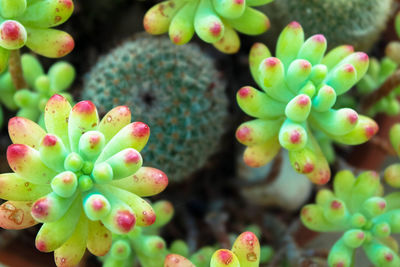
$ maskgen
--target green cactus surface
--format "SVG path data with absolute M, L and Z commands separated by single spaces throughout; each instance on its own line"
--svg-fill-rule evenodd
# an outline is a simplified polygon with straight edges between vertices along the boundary
M 0 90 L 2 93 L 0 96 L 1 102 L 8 108 L 13 110 L 18 109 L 17 116 L 24 117 L 39 123 L 44 128 L 44 118 L 43 116 L 44 108 L 48 100 L 55 94 L 60 94 L 67 98 L 72 103 L 72 96 L 67 93 L 63 93 L 63 91 L 70 87 L 75 78 L 75 70 L 73 66 L 67 62 L 61 61 L 56 63 L 51 66 L 47 74 L 45 74 L 43 68 L 38 60 L 33 56 L 29 54 L 24 54 L 21 58 L 22 67 L 24 79 L 26 80 L 27 84 L 33 91 L 27 89 L 16 90 L 12 82 L 11 76 L 9 72 L 3 73 L 0 77 Z
M 341 171 L 335 176 L 333 184 L 333 191 L 326 189 L 320 190 L 316 197 L 316 204 L 309 204 L 302 208 L 301 215 L 301 219 L 304 225 L 312 230 L 320 232 L 344 232 L 342 236 L 333 246 L 328 257 L 328 266 L 335 267 L 339 266 L 344 267 L 356 266 L 354 255 L 357 248 L 362 247 L 365 253 L 374 266 L 387 267 L 391 267 L 400 266 L 400 258 L 397 253 L 398 245 L 394 238 L 390 234 L 400 233 L 400 196 L 399 192 L 392 193 L 383 197 L 383 188 L 378 174 L 372 171 L 361 173 L 357 178 L 349 171 Z
M 377 124 L 371 119 L 349 108 L 333 109 L 337 97 L 345 93 L 363 77 L 367 70 L 369 61 L 368 56 L 362 52 L 354 52 L 352 46 L 339 46 L 325 55 L 327 44 L 325 37 L 320 34 L 314 35 L 304 41 L 304 34 L 301 25 L 296 22 L 291 22 L 282 32 L 278 40 L 276 51 L 276 57 L 272 57 L 268 48 L 260 43 L 256 43 L 251 49 L 249 59 L 251 72 L 256 83 L 261 87 L 263 91 L 258 90 L 250 86 L 246 86 L 240 89 L 237 94 L 237 101 L 241 109 L 247 114 L 257 118 L 240 125 L 236 132 L 237 140 L 247 146 L 244 155 L 244 160 L 247 165 L 254 167 L 263 166 L 274 158 L 282 147 L 289 151 L 289 158 L 293 167 L 297 171 L 306 175 L 315 184 L 326 184 L 330 178 L 330 169 L 328 163 L 311 131 L 320 131 L 339 144 L 354 145 L 363 143 L 370 139 L 378 130 Z
M 39 0 L 35 1 L 25 0 L 0 0 L 0 72 L 4 71 L 7 66 L 10 50 L 14 50 L 26 46 L 36 53 L 47 57 L 54 58 L 61 57 L 69 53 L 74 47 L 74 41 L 70 35 L 64 31 L 53 29 L 52 28 L 65 22 L 71 15 L 74 8 L 73 0 Z
M 262 11 L 269 12 L 272 23 L 275 27 L 282 28 L 288 23 L 294 20 L 298 21 L 304 28 L 305 32 L 310 35 L 319 33 L 324 34 L 329 41 L 330 48 L 343 44 L 349 44 L 354 46 L 356 50 L 366 51 L 370 49 L 378 39 L 381 32 L 385 29 L 386 23 L 391 14 L 393 0 L 295 0 L 279 0 L 268 6 L 262 7 Z
M 236 53 L 240 47 L 240 40 L 237 32 L 249 35 L 257 35 L 263 33 L 269 29 L 270 25 L 268 17 L 263 13 L 253 8 L 253 6 L 258 6 L 265 5 L 273 0 L 229 0 L 225 1 L 221 0 L 196 0 L 192 1 L 182 0 L 168 0 L 160 3 L 151 8 L 146 14 L 143 22 L 145 30 L 151 34 L 162 34 L 168 32 L 170 38 L 173 43 L 180 45 L 184 44 L 190 41 L 195 33 L 204 41 L 212 44 L 219 50 L 225 53 Z
M 142 122 L 131 122 L 131 114 L 129 108 L 122 106 L 117 107 L 108 112 L 100 122 L 95 105 L 89 101 L 82 101 L 71 107 L 67 99 L 59 95 L 53 95 L 45 106 L 44 120 L 47 132 L 33 121 L 20 117 L 14 117 L 9 122 L 9 134 L 13 144 L 7 148 L 7 159 L 13 173 L 0 174 L 0 197 L 7 200 L 0 208 L 0 226 L 6 229 L 24 229 L 39 223 L 43 223 L 36 237 L 36 248 L 44 253 L 54 251 L 55 262 L 59 266 L 74 266 L 78 264 L 86 249 L 96 255 L 105 255 L 111 246 L 111 234 L 125 234 L 131 232 L 135 225 L 143 227 L 154 223 L 156 217 L 151 205 L 140 197 L 153 196 L 164 190 L 168 183 L 168 177 L 158 169 L 142 166 L 142 158 L 139 152 L 146 144 L 150 133 L 150 128 Z
M 223 126 L 227 116 L 227 98 L 224 91 L 225 83 L 215 68 L 212 60 L 193 45 L 178 47 L 169 42 L 167 38 L 163 37 L 159 38 L 145 35 L 134 41 L 127 42 L 99 60 L 87 76 L 82 94 L 84 98 L 92 100 L 98 107 L 101 114 L 115 105 L 125 105 L 129 107 L 137 120 L 146 121 L 152 129 L 152 135 L 143 153 L 147 163 L 166 172 L 171 181 L 180 181 L 205 164 L 208 157 L 216 151 L 224 130 Z

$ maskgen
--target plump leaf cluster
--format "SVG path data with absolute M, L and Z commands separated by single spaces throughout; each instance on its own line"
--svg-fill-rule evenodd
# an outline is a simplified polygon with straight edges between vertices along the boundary
M 0 72 L 4 71 L 7 67 L 10 50 L 16 50 L 26 45 L 29 48 L 34 52 L 41 55 L 52 58 L 62 57 L 70 52 L 74 47 L 74 42 L 71 36 L 66 32 L 52 28 L 65 22 L 71 15 L 74 8 L 73 0 L 38 0 L 34 1 L 26 0 L 0 0 Z
M 324 184 L 330 180 L 330 169 L 327 161 L 313 135 L 312 131 L 320 131 L 336 142 L 348 145 L 355 145 L 363 143 L 370 139 L 378 130 L 377 124 L 371 119 L 349 108 L 333 109 L 337 97 L 345 93 L 363 77 L 368 68 L 369 60 L 367 54 L 360 52 L 354 52 L 351 46 L 339 46 L 325 55 L 327 43 L 323 35 L 317 34 L 304 41 L 304 33 L 301 25 L 296 22 L 291 22 L 282 32 L 278 40 L 276 51 L 276 57 L 272 57 L 268 48 L 260 43 L 256 43 L 251 49 L 249 59 L 251 72 L 256 82 L 262 89 L 261 91 L 247 85 L 237 92 L 237 101 L 242 110 L 247 114 L 258 119 L 246 122 L 239 126 L 236 133 L 237 140 L 247 146 L 244 155 L 244 160 L 249 166 L 256 167 L 264 165 L 274 158 L 282 147 L 288 150 L 291 163 L 295 170 L 308 176 L 313 183 Z
M 357 178 L 349 171 L 341 171 L 335 176 L 333 184 L 333 191 L 326 189 L 320 190 L 317 195 L 315 204 L 306 205 L 301 212 L 301 219 L 305 226 L 315 231 L 324 232 L 344 232 L 342 236 L 333 246 L 329 254 L 328 261 L 329 266 L 337 267 L 338 266 L 343 267 L 354 266 L 354 253 L 357 248 L 362 247 L 370 261 L 376 266 L 389 267 L 399 266 L 400 262 L 400 258 L 397 253 L 398 244 L 390 234 L 400 233 L 400 193 L 397 192 L 389 194 L 383 197 L 383 188 L 379 176 L 376 172 L 365 172 L 360 174 Z
M 236 53 L 240 47 L 240 40 L 237 31 L 249 35 L 257 35 L 266 31 L 270 26 L 268 16 L 252 7 L 267 4 L 273 0 L 230 0 L 226 1 L 218 0 L 196 0 L 192 1 L 182 0 L 169 0 L 160 3 L 151 8 L 146 14 L 143 21 L 145 30 L 151 34 L 162 34 L 168 32 L 172 42 L 179 45 L 184 44 L 190 41 L 195 33 L 204 41 L 212 44 L 219 50 L 225 53 Z
M 122 234 L 130 233 L 135 226 L 149 226 L 155 222 L 156 216 L 152 206 L 141 197 L 152 196 L 164 190 L 168 183 L 167 176 L 159 170 L 142 166 L 142 158 L 140 152 L 149 139 L 150 128 L 142 122 L 131 122 L 131 114 L 129 108 L 122 106 L 117 107 L 108 112 L 100 122 L 96 108 L 91 101 L 81 101 L 72 107 L 66 99 L 60 95 L 55 95 L 46 103 L 44 119 L 47 132 L 33 121 L 20 117 L 12 118 L 9 123 L 9 133 L 13 144 L 8 147 L 7 160 L 14 173 L 0 174 L 1 185 L 0 197 L 7 200 L 0 208 L 0 226 L 7 229 L 23 229 L 39 223 L 43 223 L 36 237 L 36 246 L 40 251 L 47 252 L 54 251 L 56 264 L 60 266 L 74 266 L 79 262 L 86 249 L 96 255 L 105 255 L 111 245 L 111 233 Z
M 8 71 L 0 76 L 0 101 L 8 108 L 14 110 L 18 110 L 17 116 L 27 118 L 38 123 L 44 128 L 44 118 L 43 116 L 44 108 L 48 100 L 55 94 L 60 94 L 68 99 L 69 102 L 72 102 L 72 96 L 67 93 L 63 93 L 63 91 L 69 88 L 75 79 L 75 70 L 73 66 L 67 62 L 61 61 L 54 64 L 50 67 L 47 74 L 44 73 L 44 70 L 38 59 L 29 54 L 25 54 L 21 57 L 21 61 L 23 76 L 29 88 L 23 89 L 17 91 L 12 81 L 11 75 Z

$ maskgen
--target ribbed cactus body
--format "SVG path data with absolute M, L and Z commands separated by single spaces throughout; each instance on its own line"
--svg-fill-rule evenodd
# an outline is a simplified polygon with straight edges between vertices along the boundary
M 267 6 L 263 7 L 268 13 L 271 20 L 271 24 L 281 28 L 291 21 L 296 20 L 301 24 L 308 35 L 319 33 L 324 34 L 329 41 L 330 48 L 342 44 L 348 44 L 353 45 L 356 49 L 364 51 L 370 49 L 384 28 L 391 9 L 392 0 L 294 0 L 279 0 Z
M 204 54 L 195 46 L 191 45 L 180 47 L 171 44 L 167 38 L 143 37 L 133 41 L 128 41 L 99 60 L 87 76 L 82 96 L 91 99 L 99 108 L 99 112 L 103 113 L 115 104 L 130 106 L 136 120 L 143 120 L 147 122 L 152 130 L 149 144 L 143 153 L 146 159 L 146 164 L 162 167 L 173 182 L 181 180 L 203 165 L 218 146 L 227 114 L 227 101 L 224 91 L 224 83 L 215 68 L 211 59 Z

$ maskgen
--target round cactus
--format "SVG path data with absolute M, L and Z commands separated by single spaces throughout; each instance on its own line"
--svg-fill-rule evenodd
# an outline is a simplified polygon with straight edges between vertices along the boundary
M 54 251 L 56 264 L 60 266 L 76 266 L 87 248 L 95 255 L 105 255 L 111 244 L 111 233 L 122 234 L 131 232 L 134 226 L 148 226 L 155 222 L 155 214 L 150 204 L 140 197 L 158 194 L 167 186 L 168 180 L 164 173 L 156 169 L 142 166 L 142 158 L 139 152 L 146 144 L 150 133 L 149 127 L 141 122 L 130 123 L 131 117 L 130 110 L 124 106 L 113 108 L 100 122 L 95 105 L 89 101 L 81 101 L 72 108 L 66 99 L 59 95 L 54 95 L 46 104 L 44 119 L 48 133 L 35 123 L 25 118 L 15 117 L 9 121 L 9 133 L 13 144 L 8 147 L 7 160 L 14 173 L 0 174 L 1 185 L 0 197 L 9 201 L 2 204 L 0 211 L 0 226 L 7 229 L 23 229 L 39 223 L 43 224 L 36 238 L 36 249 L 45 252 Z
M 29 54 L 24 54 L 21 59 L 23 74 L 28 86 L 34 90 L 22 89 L 17 91 L 12 81 L 10 72 L 6 72 L 0 76 L 0 88 L 5 93 L 0 96 L 3 103 L 12 109 L 19 109 L 17 115 L 17 116 L 24 117 L 37 122 L 44 128 L 43 114 L 46 103 L 54 94 L 61 94 L 71 102 L 73 97 L 67 93 L 63 93 L 61 92 L 70 87 L 75 77 L 75 70 L 71 64 L 61 61 L 52 65 L 46 75 L 39 61 L 33 56 Z
M 18 0 L 0 0 L 0 7 L 0 72 L 4 71 L 7 66 L 10 50 L 16 50 L 26 45 L 29 48 L 36 53 L 51 58 L 61 57 L 69 53 L 74 47 L 74 42 L 71 36 L 65 32 L 51 28 L 59 25 L 65 22 L 71 15 L 74 8 L 73 0 L 40 0 L 36 1 Z
M 354 255 L 355 249 L 362 247 L 371 262 L 374 266 L 391 267 L 400 266 L 400 258 L 397 253 L 398 244 L 389 234 L 400 233 L 400 196 L 398 192 L 392 193 L 382 198 L 383 190 L 378 174 L 374 172 L 365 172 L 361 174 L 356 179 L 350 171 L 341 171 L 335 176 L 333 186 L 333 191 L 325 189 L 318 192 L 316 199 L 316 204 L 309 204 L 302 208 L 301 215 L 301 219 L 304 225 L 310 229 L 321 232 L 345 232 L 342 236 L 333 246 L 329 254 L 328 261 L 329 266 L 339 266 L 346 267 L 355 266 L 354 259 Z
M 391 11 L 392 0 L 326 0 L 322 1 L 318 0 L 280 0 L 261 8 L 270 15 L 272 24 L 281 28 L 293 20 L 297 21 L 303 26 L 306 33 L 311 35 L 320 33 L 325 35 L 329 41 L 330 47 L 335 47 L 344 43 L 353 45 L 357 50 L 368 51 L 379 37 L 380 33 L 384 30 Z
M 236 31 L 250 35 L 257 35 L 263 33 L 269 29 L 270 25 L 267 15 L 251 7 L 265 5 L 273 0 L 230 0 L 226 1 L 216 0 L 197 0 L 193 1 L 175 0 L 169 0 L 160 3 L 151 8 L 146 14 L 143 22 L 145 30 L 151 34 L 162 34 L 168 32 L 170 38 L 173 43 L 180 45 L 184 44 L 190 41 L 195 33 L 204 41 L 208 43 L 212 43 L 217 49 L 225 53 L 236 53 L 240 47 L 240 40 Z
M 147 146 L 143 152 L 148 164 L 164 170 L 168 175 L 171 181 L 180 181 L 204 164 L 209 156 L 216 151 L 222 134 L 224 130 L 223 123 L 227 116 L 227 100 L 224 90 L 224 85 L 210 58 L 205 55 L 194 45 L 190 45 L 180 48 L 170 43 L 167 38 L 161 38 L 144 36 L 134 41 L 128 41 L 101 59 L 86 77 L 83 93 L 83 98 L 92 100 L 99 108 L 101 114 L 115 104 L 125 105 L 131 108 L 132 112 L 137 120 L 146 121 L 152 129 L 152 135 Z
M 240 89 L 237 94 L 237 101 L 242 110 L 249 115 L 258 118 L 241 124 L 236 133 L 237 140 L 248 147 L 243 154 L 245 163 L 253 167 L 263 166 L 275 157 L 282 147 L 289 151 L 289 158 L 294 169 L 308 176 L 313 183 L 324 184 L 330 180 L 330 169 L 327 161 L 313 135 L 312 131 L 321 131 L 334 141 L 342 144 L 353 145 L 364 143 L 372 137 L 378 130 L 378 126 L 372 119 L 361 115 L 349 108 L 333 109 L 337 96 L 344 94 L 358 81 L 362 78 L 368 68 L 368 56 L 361 52 L 354 53 L 352 46 L 340 46 L 332 50 L 324 56 L 327 45 L 325 37 L 320 34 L 312 36 L 305 41 L 302 26 L 296 22 L 292 22 L 282 31 L 277 44 L 276 57 L 271 57 L 271 53 L 265 45 L 257 43 L 251 49 L 249 58 L 251 74 L 264 93 L 250 86 L 246 86 Z

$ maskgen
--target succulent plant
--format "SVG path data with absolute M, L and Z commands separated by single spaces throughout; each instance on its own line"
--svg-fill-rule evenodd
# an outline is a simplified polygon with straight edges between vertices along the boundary
M 385 181 L 391 186 L 395 188 L 400 188 L 400 164 L 398 163 L 394 163 L 385 169 L 384 176 Z M 392 127 L 389 132 L 389 137 L 392 145 L 394 149 L 398 156 L 400 156 L 400 124 L 396 122 Z
M 0 104 L 6 108 L 6 109 L 14 111 L 18 109 L 18 107 L 15 102 L 14 100 L 14 96 L 16 91 L 14 86 L 13 85 L 10 74 L 8 73 L 0 75 Z M 2 126 L 4 121 L 2 108 L 0 105 L 0 129 Z
M 316 197 L 316 204 L 309 204 L 302 208 L 301 215 L 301 219 L 305 226 L 315 231 L 324 232 L 345 232 L 342 236 L 333 246 L 329 254 L 328 261 L 329 266 L 340 266 L 345 267 L 350 266 L 354 266 L 354 253 L 357 248 L 362 247 L 370 261 L 376 266 L 389 267 L 400 266 L 400 258 L 397 253 L 398 245 L 396 241 L 389 234 L 400 233 L 400 194 L 397 192 L 382 197 L 383 193 L 383 189 L 378 173 L 369 171 L 361 173 L 356 179 L 350 171 L 341 171 L 335 176 L 333 184 L 333 191 L 326 189 L 320 190 Z
M 232 250 L 224 249 L 220 249 L 214 252 L 211 258 L 210 267 L 223 267 L 225 266 L 238 267 L 242 266 L 247 267 L 258 267 L 260 262 L 260 245 L 258 239 L 254 233 L 250 232 L 244 232 L 238 236 L 236 240 L 233 245 Z M 170 254 L 165 258 L 164 266 L 169 267 L 186 267 L 199 266 L 194 264 L 184 257 L 176 254 Z
M 34 90 L 33 92 L 28 89 L 16 90 L 12 81 L 10 73 L 8 72 L 3 73 L 0 77 L 0 90 L 5 93 L 0 96 L 2 103 L 14 110 L 19 109 L 17 116 L 24 117 L 39 123 L 44 128 L 43 114 L 46 103 L 54 94 L 61 94 L 71 102 L 73 97 L 67 93 L 63 93 L 61 92 L 70 87 L 75 77 L 75 70 L 73 66 L 67 62 L 61 61 L 54 64 L 50 67 L 47 76 L 44 72 L 43 68 L 38 60 L 33 56 L 29 54 L 24 54 L 21 59 L 23 74 L 28 86 Z
M 130 123 L 131 115 L 129 108 L 122 106 L 111 109 L 100 122 L 94 103 L 87 101 L 81 101 L 72 108 L 66 99 L 59 95 L 53 95 L 46 105 L 44 119 L 47 132 L 34 122 L 18 116 L 10 120 L 8 130 L 13 144 L 7 148 L 7 160 L 14 173 L 0 174 L 1 187 L 0 197 L 7 200 L 0 208 L 0 226 L 7 229 L 23 229 L 39 223 L 43 223 L 36 237 L 36 248 L 44 252 L 54 251 L 55 261 L 58 266 L 75 266 L 80 260 L 87 247 L 92 254 L 99 255 L 106 254 L 111 244 L 111 233 L 120 234 L 130 233 L 135 226 L 147 226 L 153 224 L 156 217 L 151 205 L 140 197 L 158 194 L 166 187 L 168 180 L 164 173 L 156 169 L 142 166 L 142 158 L 139 152 L 146 144 L 150 133 L 149 127 L 141 122 Z
M 215 68 L 211 59 L 200 51 L 196 45 L 190 45 L 180 48 L 170 43 L 168 39 L 164 37 L 160 38 L 144 35 L 134 41 L 128 41 L 101 59 L 87 76 L 82 94 L 84 98 L 92 100 L 99 108 L 100 114 L 117 104 L 130 107 L 137 120 L 146 121 L 152 129 L 152 136 L 143 154 L 150 165 L 161 169 L 167 173 L 171 181 L 181 181 L 197 169 L 203 166 L 209 156 L 217 150 L 220 139 L 224 131 L 224 122 L 227 118 L 227 98 L 224 91 L 224 83 Z
M 381 32 L 385 29 L 386 23 L 391 14 L 393 0 L 326 0 L 322 1 L 318 0 L 280 0 L 261 8 L 261 10 L 269 13 L 273 25 L 281 29 L 288 23 L 294 20 L 298 21 L 304 28 L 305 32 L 310 35 L 319 33 L 324 34 L 329 41 L 331 48 L 335 47 L 344 43 L 352 45 L 358 50 L 368 51 L 378 39 Z
M 273 0 L 231 0 L 227 1 L 215 0 L 198 0 L 194 1 L 176 0 L 168 0 L 160 3 L 151 8 L 146 14 L 143 22 L 145 30 L 151 34 L 162 34 L 168 32 L 170 38 L 173 43 L 180 45 L 184 44 L 190 41 L 195 33 L 204 41 L 212 44 L 220 51 L 228 54 L 235 53 L 240 49 L 240 40 L 236 31 L 249 35 L 257 35 L 263 33 L 269 29 L 270 25 L 267 15 L 251 7 L 265 5 Z
M 262 88 L 264 92 L 258 90 L 250 86 L 246 86 L 240 89 L 237 94 L 238 104 L 245 113 L 258 119 L 246 122 L 239 126 L 236 133 L 237 140 L 248 147 L 243 154 L 245 163 L 253 167 L 263 166 L 275 157 L 282 147 L 289 151 L 289 158 L 294 169 L 308 176 L 313 183 L 324 184 L 330 180 L 330 167 L 311 131 L 321 131 L 336 142 L 348 145 L 354 145 L 363 143 L 370 139 L 378 130 L 377 124 L 371 119 L 356 112 L 350 108 L 333 109 L 337 96 L 344 94 L 358 81 L 363 77 L 368 67 L 368 56 L 362 52 L 354 53 L 351 46 L 340 46 L 332 50 L 324 56 L 327 45 L 326 40 L 323 35 L 317 34 L 304 41 L 304 34 L 301 25 L 296 22 L 291 22 L 282 32 L 278 40 L 276 51 L 276 57 L 272 57 L 268 48 L 260 43 L 256 43 L 251 49 L 249 58 L 251 72 L 257 84 Z
M 135 227 L 130 233 L 123 235 L 113 235 L 113 243 L 109 252 L 105 258 L 103 266 L 106 267 L 126 266 L 127 267 L 132 266 L 132 263 L 138 261 L 142 266 L 151 267 L 163 267 L 163 262 L 168 253 L 166 243 L 157 233 L 159 229 L 170 221 L 173 215 L 174 211 L 172 204 L 167 201 L 158 201 L 153 206 L 156 216 L 156 220 L 153 225 L 146 227 Z
M 358 92 L 361 96 L 364 95 L 369 94 L 378 89 L 386 80 L 386 79 L 396 71 L 398 64 L 386 57 L 379 62 L 375 57 L 370 62 L 370 66 L 365 76 L 358 82 L 357 87 Z M 397 115 L 400 111 L 400 105 L 396 97 L 400 94 L 400 85 L 397 88 L 393 90 L 386 96 L 381 99 L 368 110 L 368 115 L 373 116 L 379 113 L 385 113 L 388 115 Z
M 26 45 L 29 48 L 36 53 L 47 57 L 54 58 L 61 57 L 69 53 L 74 47 L 74 42 L 71 36 L 65 32 L 58 30 L 52 28 L 65 22 L 71 15 L 74 8 L 73 0 L 39 0 L 35 1 L 23 0 L 0 0 L 0 7 L 0 72 L 4 71 L 7 66 L 10 50 L 16 50 Z

